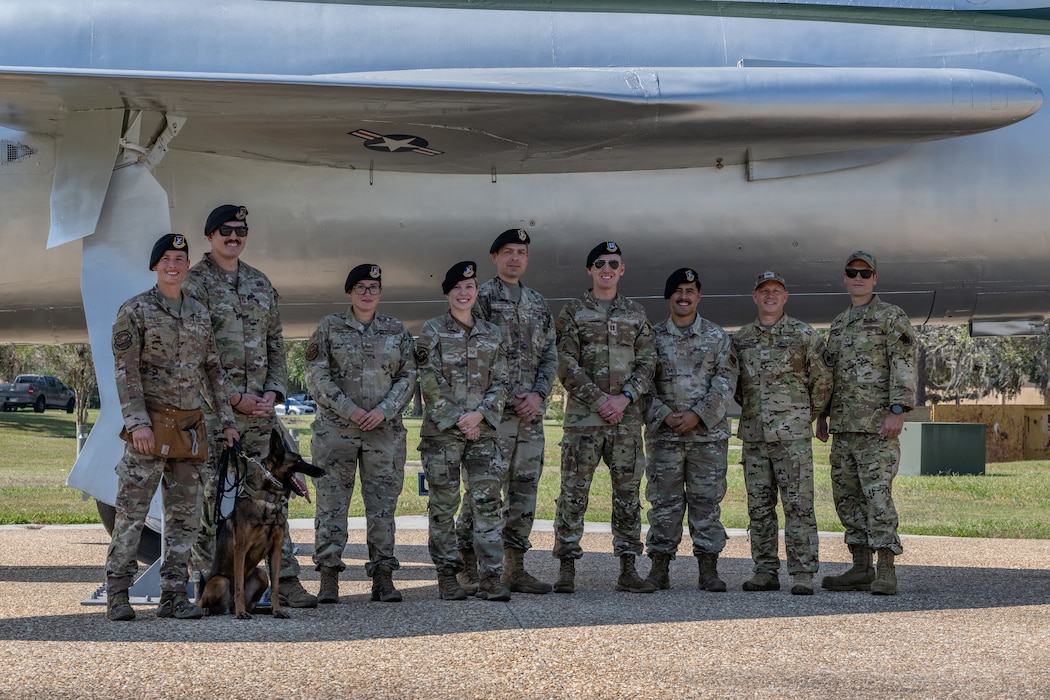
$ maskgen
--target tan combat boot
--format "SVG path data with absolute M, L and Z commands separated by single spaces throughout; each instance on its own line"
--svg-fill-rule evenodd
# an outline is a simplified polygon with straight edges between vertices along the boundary
M 500 602 L 511 600 L 510 591 L 505 588 L 498 576 L 493 575 L 484 577 L 480 582 L 476 596 L 479 599 Z
M 302 585 L 296 576 L 280 578 L 278 588 L 280 606 L 295 608 L 315 608 L 318 603 L 318 598 L 307 591 Z
M 507 547 L 504 551 L 505 570 L 501 578 L 501 582 L 508 587 L 510 591 L 535 594 L 546 594 L 552 591 L 552 586 L 535 578 L 526 571 L 524 567 L 525 550 Z
M 636 571 L 635 564 L 635 554 L 624 554 L 620 556 L 621 568 L 620 574 L 617 580 L 616 589 L 618 591 L 638 593 L 651 593 L 655 591 L 656 587 L 648 581 L 639 577 Z
M 575 560 L 571 558 L 560 560 L 560 565 L 559 576 L 553 587 L 554 592 L 570 594 L 574 592 L 575 564 Z
M 317 602 L 321 604 L 335 604 L 339 603 L 339 570 L 334 567 L 321 567 L 320 572 L 320 586 L 317 598 Z
M 372 579 L 373 579 L 372 585 L 371 600 L 381 602 L 402 602 L 402 595 L 394 586 L 392 580 L 392 570 L 389 566 L 383 565 L 379 565 L 374 568 Z
M 781 586 L 777 574 L 764 573 L 757 573 L 750 579 L 744 582 L 741 589 L 748 592 L 780 591 Z
M 456 574 L 442 574 L 438 573 L 438 587 L 440 600 L 465 600 L 468 596 L 458 583 Z
M 718 553 L 705 553 L 697 556 L 699 569 L 698 585 L 698 589 L 713 592 L 727 592 L 727 587 L 724 581 L 719 578 L 717 569 Z
M 480 581 L 478 574 L 476 554 L 473 549 L 462 549 L 458 551 L 465 568 L 456 575 L 459 586 L 467 595 L 472 596 L 476 594 L 478 590 Z
M 869 591 L 875 578 L 875 572 L 872 563 L 872 551 L 867 547 L 860 545 L 849 545 L 853 560 L 853 566 L 841 575 L 835 576 L 825 576 L 822 581 L 822 588 L 832 591 Z
M 129 621 L 135 619 L 136 615 L 134 610 L 130 604 L 128 590 L 108 594 L 107 599 L 107 618 L 111 621 Z
M 671 554 L 653 553 L 650 556 L 652 563 L 651 568 L 646 580 L 658 590 L 666 590 L 670 588 L 669 575 L 669 566 L 671 559 Z
M 201 619 L 204 615 L 203 609 L 189 600 L 184 591 L 163 591 L 156 613 L 156 617 L 161 618 L 192 619 Z
M 791 590 L 791 595 L 813 595 L 814 591 L 812 582 L 813 574 L 806 572 L 801 572 L 793 575 L 793 584 Z
M 896 595 L 897 584 L 894 561 L 895 557 L 894 553 L 889 548 L 883 548 L 878 550 L 877 572 L 874 580 L 870 585 L 870 590 L 873 595 Z

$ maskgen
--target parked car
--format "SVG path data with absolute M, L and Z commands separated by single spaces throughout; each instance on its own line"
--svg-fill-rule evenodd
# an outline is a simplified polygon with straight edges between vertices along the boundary
M 43 413 L 46 408 L 54 408 L 65 409 L 68 414 L 74 412 L 76 400 L 75 392 L 54 376 L 25 374 L 17 376 L 12 384 L 0 384 L 0 404 L 4 411 L 12 411 L 31 406 L 36 413 Z
M 289 397 L 285 402 L 276 403 L 274 408 L 277 415 L 296 415 L 311 414 L 315 413 L 315 408 L 297 400 Z
M 312 407 L 316 410 L 316 402 L 311 398 L 309 394 L 305 393 L 298 393 L 290 396 L 289 398 L 296 400 L 305 405 Z

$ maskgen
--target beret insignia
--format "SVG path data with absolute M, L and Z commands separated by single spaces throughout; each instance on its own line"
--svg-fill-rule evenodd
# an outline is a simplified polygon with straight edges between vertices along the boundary
M 380 277 L 381 273 L 380 269 L 378 265 L 372 265 L 369 271 L 369 274 L 372 279 L 377 279 Z
M 614 253 L 618 251 L 618 247 L 616 243 L 612 241 L 606 242 L 606 250 L 611 253 Z
M 121 351 L 127 350 L 132 345 L 132 336 L 127 330 L 123 330 L 114 335 L 113 340 L 113 345 L 116 350 Z
M 526 241 L 528 237 L 526 232 L 522 229 L 518 229 L 518 230 L 517 234 L 520 241 L 524 242 Z
M 186 248 L 186 241 L 184 237 L 180 235 L 176 235 L 172 242 L 172 247 L 175 249 L 181 250 Z
M 463 275 L 464 278 L 473 278 L 475 273 L 473 265 L 468 265 L 464 268 Z
M 695 273 L 690 269 L 685 270 L 685 278 L 687 282 L 693 282 L 695 279 Z
M 248 210 L 243 206 L 238 209 L 234 215 L 235 219 L 239 221 L 244 221 L 248 214 Z

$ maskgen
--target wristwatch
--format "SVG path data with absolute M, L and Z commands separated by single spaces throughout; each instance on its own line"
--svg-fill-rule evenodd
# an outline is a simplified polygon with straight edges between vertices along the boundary
M 904 408 L 898 404 L 894 404 L 890 407 L 890 411 L 894 414 L 900 415 L 904 413 Z
M 628 390 L 627 391 L 626 389 L 621 392 L 624 396 L 628 398 L 629 402 L 633 404 L 634 400 L 633 394 Z

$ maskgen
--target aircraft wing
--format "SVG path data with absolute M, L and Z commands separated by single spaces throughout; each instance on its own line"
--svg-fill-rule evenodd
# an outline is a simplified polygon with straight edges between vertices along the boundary
M 70 114 L 127 109 L 181 116 L 186 119 L 171 148 L 307 165 L 442 174 L 502 174 L 650 170 L 740 164 L 748 161 L 897 147 L 982 132 L 1012 124 L 1034 114 L 1042 104 L 1042 91 L 1033 83 L 1011 75 L 977 70 L 951 69 L 795 67 L 548 68 L 419 70 L 315 76 L 265 76 L 0 68 L 0 126 L 62 138 Z

